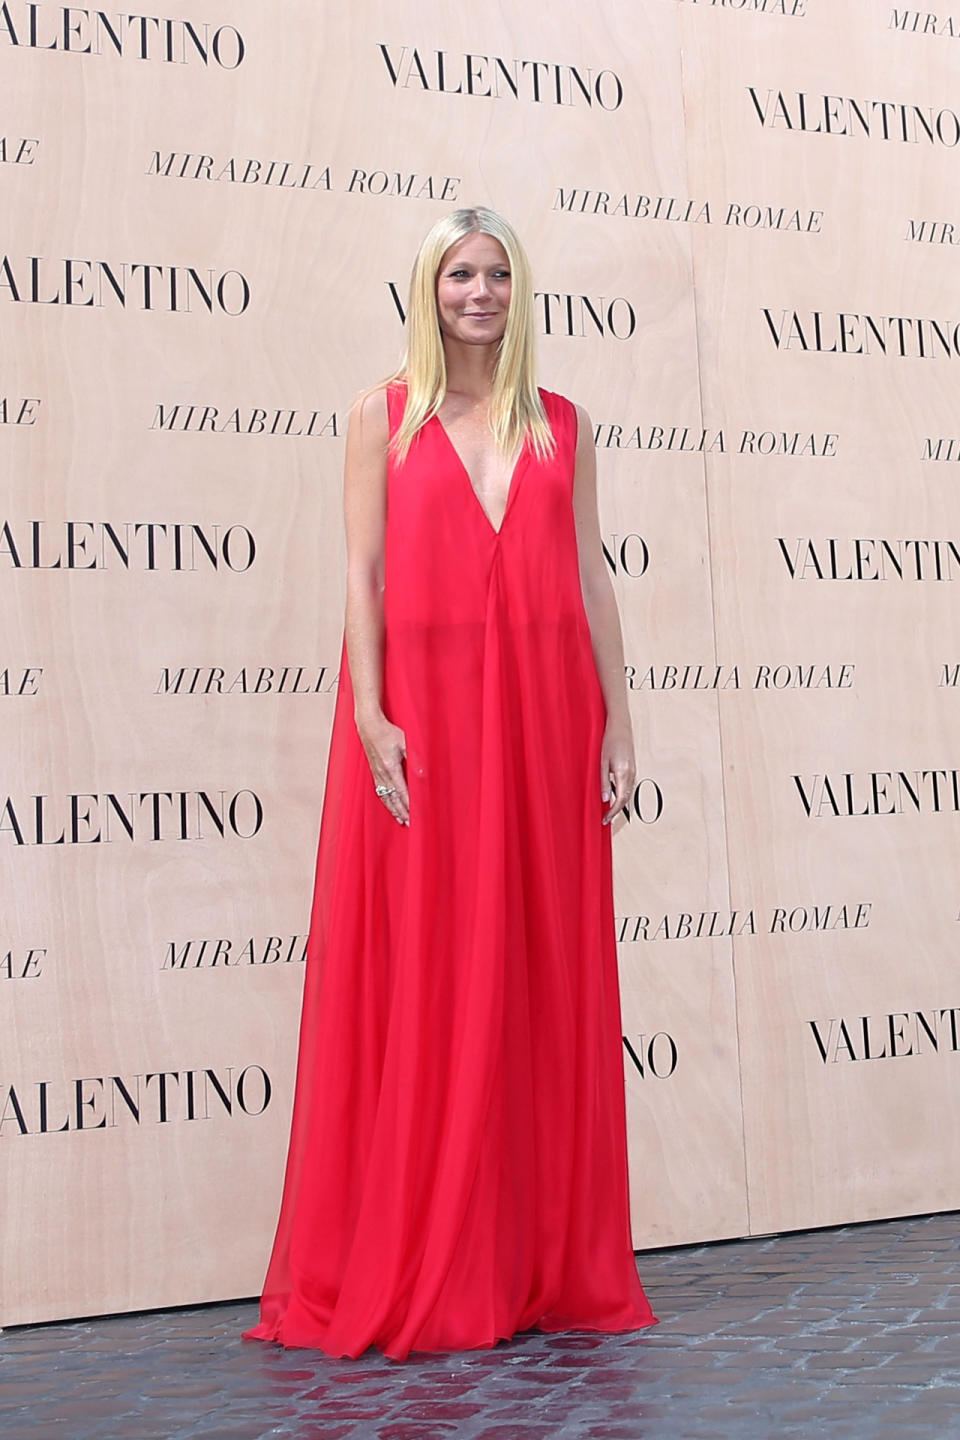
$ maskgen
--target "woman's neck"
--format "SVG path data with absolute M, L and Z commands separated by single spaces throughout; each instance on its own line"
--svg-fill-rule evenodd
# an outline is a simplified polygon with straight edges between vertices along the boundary
M 479 399 L 489 398 L 492 391 L 497 361 L 498 345 L 466 345 L 445 337 L 444 346 L 447 390 Z

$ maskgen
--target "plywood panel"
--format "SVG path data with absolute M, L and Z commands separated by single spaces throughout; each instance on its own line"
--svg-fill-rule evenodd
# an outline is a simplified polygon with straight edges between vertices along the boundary
M 346 413 L 356 392 L 396 366 L 408 269 L 421 234 L 452 204 L 492 203 L 516 222 L 534 260 L 542 383 L 585 404 L 596 430 L 601 528 L 621 613 L 641 784 L 614 841 L 635 1243 L 661 1245 L 955 1204 L 949 1104 L 932 1132 L 933 1097 L 951 1097 L 955 1041 L 949 963 L 957 916 L 953 742 L 960 644 L 951 587 L 959 571 L 952 327 L 955 60 L 949 39 L 892 27 L 889 8 L 802 0 L 758 10 L 680 0 L 533 10 L 486 1 L 459 15 L 369 1 L 348 10 L 219 0 L 195 26 L 205 61 L 181 24 L 115 45 L 77 10 L 69 54 L 47 6 L 33 46 L 26 7 L 9 7 L 20 44 L 0 35 L 7 131 L 0 157 L 6 267 L 0 276 L 8 339 L 0 363 L 4 506 L 0 562 L 0 737 L 7 762 L 0 850 L 5 906 L 0 991 L 3 1322 L 252 1294 L 261 1281 L 282 1180 L 307 916 L 342 629 L 341 471 Z
M 685 13 L 685 66 L 691 175 L 718 191 L 818 217 L 804 233 L 723 227 L 693 236 L 705 411 L 739 429 L 745 405 L 770 437 L 800 435 L 797 453 L 765 456 L 737 447 L 707 460 L 718 647 L 765 677 L 760 688 L 723 693 L 720 712 L 732 889 L 761 908 L 764 933 L 735 941 L 751 1228 L 762 1231 L 948 1207 L 960 1194 L 960 1173 L 941 1157 L 932 1166 L 931 1089 L 953 1090 L 948 989 L 955 906 L 953 801 L 917 771 L 950 765 L 950 703 L 940 653 L 957 647 L 950 581 L 937 579 L 938 548 L 913 542 L 942 537 L 945 570 L 960 516 L 936 465 L 922 460 L 926 438 L 947 427 L 950 359 L 919 357 L 916 323 L 886 324 L 887 352 L 862 316 L 928 317 L 944 314 L 943 256 L 906 239 L 910 220 L 940 214 L 949 203 L 950 149 L 877 136 L 816 134 L 797 129 L 801 92 L 811 117 L 817 96 L 830 95 L 833 117 L 844 111 L 842 98 L 896 95 L 942 104 L 947 92 L 935 45 L 921 55 L 912 38 L 890 33 L 861 6 L 837 6 L 790 25 L 793 43 L 771 48 L 767 29 L 717 13 Z M 795 127 L 761 125 L 749 84 L 766 110 L 770 86 Z M 920 814 L 899 782 L 882 774 L 903 770 L 920 795 Z M 703 117 L 723 109 L 728 121 L 720 136 Z M 918 1012 L 937 1032 L 936 1049 Z

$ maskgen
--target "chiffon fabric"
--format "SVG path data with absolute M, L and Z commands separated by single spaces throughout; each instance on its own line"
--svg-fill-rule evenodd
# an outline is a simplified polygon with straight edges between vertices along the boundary
M 557 448 L 542 460 L 527 442 L 515 466 L 501 527 L 495 530 L 445 429 L 436 415 L 420 430 L 404 464 L 388 463 L 384 583 L 384 712 L 405 731 L 410 825 L 399 825 L 379 798 L 358 734 L 345 644 L 330 747 L 301 1017 L 295 1095 L 281 1208 L 257 1324 L 245 1337 L 356 1357 L 371 1345 L 398 1360 L 412 1352 L 485 1348 L 524 1329 L 629 1331 L 657 1323 L 637 1276 L 629 1225 L 622 1045 L 613 906 L 610 828 L 602 824 L 600 750 L 606 715 L 581 590 L 572 495 L 578 412 L 568 399 L 540 390 Z M 386 393 L 392 434 L 402 418 L 406 388 L 394 382 Z

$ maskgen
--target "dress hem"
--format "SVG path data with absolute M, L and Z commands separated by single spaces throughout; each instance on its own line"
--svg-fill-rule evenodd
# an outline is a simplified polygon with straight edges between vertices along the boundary
M 621 1325 L 559 1325 L 555 1326 L 536 1324 L 468 1344 L 461 1341 L 447 1346 L 425 1347 L 411 1346 L 400 1351 L 372 1340 L 360 1350 L 327 1350 L 325 1346 L 317 1342 L 298 1341 L 288 1342 L 269 1332 L 273 1327 L 261 1326 L 242 1332 L 241 1340 L 276 1345 L 283 1349 L 299 1349 L 319 1351 L 334 1359 L 357 1359 L 374 1349 L 390 1360 L 402 1361 L 413 1355 L 454 1354 L 479 1350 L 492 1350 L 498 1345 L 527 1335 L 629 1334 L 651 1329 L 660 1323 L 659 1317 L 653 1316 L 648 1320 Z

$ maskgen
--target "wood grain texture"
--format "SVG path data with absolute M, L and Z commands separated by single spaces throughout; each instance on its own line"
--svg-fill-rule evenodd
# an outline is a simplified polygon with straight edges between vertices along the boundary
M 0 163 L 6 252 L 22 298 L 0 286 L 6 321 L 0 397 L 40 399 L 34 425 L 0 424 L 8 536 L 1 548 L 0 667 L 28 693 L 0 696 L 8 810 L 0 835 L 7 976 L 0 974 L 1 1324 L 250 1295 L 260 1286 L 279 1196 L 293 1083 L 302 966 L 295 957 L 306 928 L 342 628 L 344 569 L 340 482 L 346 414 L 357 392 L 396 367 L 404 338 L 398 307 L 421 234 L 453 203 L 492 203 L 515 222 L 535 263 L 541 383 L 584 404 L 597 430 L 599 515 L 621 613 L 642 787 L 614 842 L 635 1244 L 647 1247 L 948 1208 L 960 1197 L 950 1006 L 958 895 L 955 809 L 837 817 L 824 807 L 822 777 L 852 775 L 859 808 L 876 774 L 955 767 L 957 722 L 960 627 L 950 581 L 817 580 L 805 542 L 848 561 L 855 539 L 960 539 L 957 486 L 950 463 L 923 458 L 926 439 L 956 435 L 954 359 L 816 353 L 789 331 L 843 314 L 953 318 L 955 247 L 907 239 L 910 221 L 955 222 L 955 147 L 762 124 L 780 92 L 794 121 L 800 92 L 950 108 L 957 87 L 950 41 L 890 29 L 889 10 L 851 0 L 806 0 L 792 17 L 681 0 L 533 8 L 487 1 L 442 17 L 418 1 L 334 8 L 218 0 L 205 20 L 240 31 L 246 51 L 237 69 L 0 45 L 8 149 L 35 136 L 32 164 Z M 163 306 L 169 266 L 225 278 L 229 310 L 244 276 L 251 296 L 242 314 Z M 526 67 L 519 98 L 466 94 L 465 55 L 543 62 L 539 100 Z M 50 299 L 73 258 L 77 300 L 92 292 L 86 261 L 106 261 L 130 288 L 123 306 L 101 275 L 102 305 L 30 303 L 30 256 L 42 257 L 39 300 Z M 256 537 L 252 565 L 212 564 L 191 528 Z M 249 818 L 252 792 L 263 808 L 256 834 L 220 833 L 197 791 Z M 623 101 L 607 109 L 552 65 L 616 77 Z M 865 1042 L 905 1052 L 909 1037 L 936 1009 L 940 1049 L 862 1059 Z M 150 309 L 129 268 L 160 265 Z M 189 839 L 174 839 L 176 805 L 166 794 L 189 796 Z M 195 566 L 171 562 L 174 525 L 194 545 Z M 152 569 L 138 525 L 164 526 Z M 132 841 L 107 796 L 137 812 Z M 127 565 L 101 526 L 132 541 Z M 151 839 L 152 803 L 164 811 L 164 839 Z M 46 844 L 36 841 L 36 796 L 42 796 Z M 74 568 L 61 562 L 75 521 Z M 259 1114 L 260 1069 L 273 1093 Z

